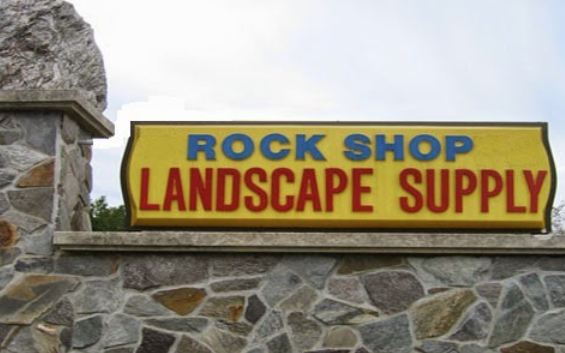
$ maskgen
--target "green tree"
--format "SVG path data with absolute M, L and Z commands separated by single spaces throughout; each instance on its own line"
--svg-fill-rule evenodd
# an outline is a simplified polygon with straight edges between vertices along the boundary
M 90 214 L 91 218 L 92 227 L 94 231 L 118 231 L 125 230 L 126 226 L 125 220 L 126 216 L 125 206 L 121 205 L 116 207 L 109 206 L 104 196 L 100 196 L 92 202 Z

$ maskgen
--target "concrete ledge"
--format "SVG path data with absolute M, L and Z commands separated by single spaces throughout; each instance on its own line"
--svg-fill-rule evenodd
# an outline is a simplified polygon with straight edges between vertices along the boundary
M 82 126 L 85 130 L 93 134 L 93 137 L 100 138 L 108 138 L 114 135 L 114 124 L 100 113 L 94 106 L 85 99 L 79 91 L 73 90 L 0 90 L 0 110 L 35 110 L 62 111 L 72 116 L 78 124 Z
M 565 254 L 565 236 L 517 234 L 444 234 L 386 233 L 356 233 L 334 232 L 330 233 L 256 232 L 158 231 L 146 231 L 142 232 L 55 232 L 54 245 L 63 250 L 114 251 L 171 251 L 204 252 L 208 251 L 229 252 L 281 252 L 374 253 L 438 254 Z

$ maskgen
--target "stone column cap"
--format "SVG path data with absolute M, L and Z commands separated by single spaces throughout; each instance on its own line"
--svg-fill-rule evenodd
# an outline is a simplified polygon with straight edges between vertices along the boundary
M 101 113 L 90 103 L 85 98 L 78 90 L 0 90 L 0 110 L 8 111 L 23 110 L 34 110 L 61 111 L 66 113 L 72 117 L 83 129 L 90 133 L 96 138 L 108 138 L 114 135 L 114 124 Z

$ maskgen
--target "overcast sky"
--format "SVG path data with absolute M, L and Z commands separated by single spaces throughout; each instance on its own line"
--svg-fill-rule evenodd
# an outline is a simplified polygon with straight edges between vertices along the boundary
M 565 174 L 565 107 L 565 0 L 430 0 L 317 0 L 261 0 L 161 0 L 157 3 L 128 0 L 71 0 L 77 10 L 94 29 L 97 43 L 103 53 L 109 86 L 109 107 L 104 114 L 116 123 L 117 133 L 113 139 L 95 142 L 94 167 L 95 187 L 93 197 L 105 194 L 112 205 L 122 204 L 119 176 L 120 163 L 131 120 L 267 120 L 414 121 L 549 121 L 551 143 L 559 174 Z M 559 188 L 557 200 L 565 199 L 565 188 Z

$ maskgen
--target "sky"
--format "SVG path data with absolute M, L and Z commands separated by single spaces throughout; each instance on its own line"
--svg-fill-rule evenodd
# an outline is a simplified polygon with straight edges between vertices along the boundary
M 565 1 L 559 0 L 268 0 L 161 0 L 157 3 L 131 0 L 69 0 L 94 30 L 96 41 L 103 54 L 108 82 L 108 107 L 104 114 L 116 124 L 116 136 L 108 140 L 96 140 L 93 163 L 94 175 L 93 198 L 104 195 L 111 205 L 123 204 L 119 177 L 121 159 L 131 120 L 230 120 L 383 121 L 548 122 L 551 146 L 559 175 L 558 185 L 565 183 L 565 23 Z M 556 201 L 565 200 L 565 187 L 558 187 Z

